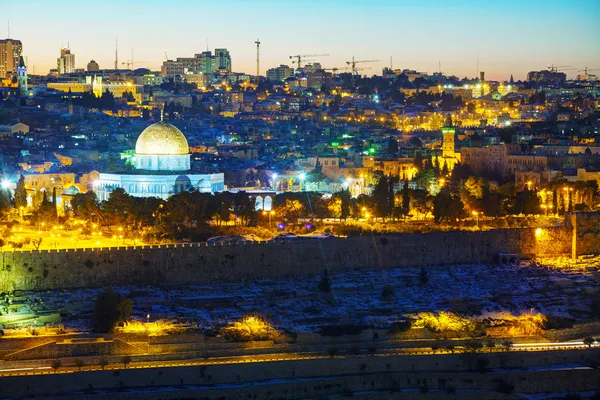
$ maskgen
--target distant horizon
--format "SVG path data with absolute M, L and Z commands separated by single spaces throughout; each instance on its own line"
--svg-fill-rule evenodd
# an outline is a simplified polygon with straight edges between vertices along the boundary
M 461 0 L 455 0 L 449 5 L 442 0 L 432 0 L 425 6 L 402 0 L 343 1 L 333 0 L 326 3 L 308 0 L 300 5 L 264 0 L 250 3 L 239 0 L 229 1 L 225 9 L 221 4 L 180 1 L 168 8 L 157 2 L 133 0 L 123 4 L 114 0 L 85 4 L 72 1 L 40 5 L 33 1 L 25 0 L 3 7 L 6 18 L 0 22 L 0 30 L 7 32 L 10 18 L 10 39 L 21 40 L 29 72 L 44 75 L 54 68 L 61 48 L 70 45 L 76 67 L 85 69 L 92 58 L 104 69 L 114 69 L 115 39 L 119 41 L 119 68 L 128 69 L 123 63 L 131 59 L 131 48 L 136 68 L 159 70 L 166 58 L 190 57 L 207 49 L 226 48 L 230 51 L 233 71 L 254 75 L 256 71 L 256 38 L 261 39 L 260 72 L 264 77 L 267 69 L 284 64 L 291 66 L 291 54 L 331 54 L 315 59 L 326 68 L 344 68 L 350 59 L 379 61 L 359 65 L 370 68 L 359 72 L 363 75 L 380 75 L 383 68 L 392 65 L 394 69 L 411 69 L 431 74 L 437 71 L 440 62 L 442 74 L 472 79 L 477 77 L 477 71 L 485 71 L 488 80 L 506 81 L 513 75 L 515 80 L 525 80 L 528 72 L 548 69 L 549 65 L 570 66 L 565 72 L 572 79 L 585 68 L 599 69 L 591 73 L 600 74 L 600 2 L 593 0 L 520 1 L 514 0 L 497 1 L 493 4 Z

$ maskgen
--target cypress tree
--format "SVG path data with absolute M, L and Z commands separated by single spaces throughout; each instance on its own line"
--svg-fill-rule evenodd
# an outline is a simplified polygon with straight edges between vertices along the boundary
M 402 211 L 403 215 L 407 216 L 409 214 L 410 210 L 410 203 L 409 190 L 408 181 L 405 180 L 404 185 L 402 191 Z
M 23 175 L 21 175 L 18 181 L 15 192 L 14 202 L 14 206 L 18 209 L 22 207 L 26 207 L 27 205 L 27 194 L 25 186 L 25 180 Z

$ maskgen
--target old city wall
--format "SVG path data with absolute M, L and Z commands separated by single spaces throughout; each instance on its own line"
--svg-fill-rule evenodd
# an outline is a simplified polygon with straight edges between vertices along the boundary
M 235 281 L 319 274 L 326 268 L 332 272 L 362 268 L 386 268 L 491 262 L 498 253 L 534 255 L 570 255 L 572 251 L 572 229 L 560 227 L 544 228 L 541 234 L 534 229 L 502 229 L 479 232 L 438 232 L 422 234 L 406 234 L 324 239 L 300 239 L 267 242 L 217 245 L 197 244 L 47 251 L 17 251 L 0 253 L 0 292 L 19 290 L 43 290 L 116 285 L 155 285 L 206 284 L 225 281 Z M 589 252 L 599 251 L 600 243 L 594 237 L 588 244 L 577 245 Z
M 586 254 L 596 254 L 600 252 L 600 212 L 575 212 L 570 215 L 566 222 L 566 228 L 572 231 L 573 235 L 572 252 L 572 257 L 577 257 Z
M 115 285 L 195 284 L 316 274 L 322 272 L 324 268 L 335 271 L 363 268 L 382 268 L 480 262 L 489 262 L 497 252 L 520 253 L 522 239 L 533 234 L 528 230 L 511 230 L 507 229 L 483 232 L 440 232 L 436 233 L 354 237 L 343 239 L 307 239 L 257 243 L 216 245 L 196 244 L 156 246 L 146 246 L 112 249 L 88 249 L 45 251 L 17 251 L 0 253 L 0 292 L 22 289 L 37 290 Z

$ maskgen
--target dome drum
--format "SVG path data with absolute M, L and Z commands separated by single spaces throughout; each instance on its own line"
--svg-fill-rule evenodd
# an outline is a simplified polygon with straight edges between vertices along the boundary
M 170 124 L 161 121 L 147 127 L 139 136 L 136 143 L 135 168 L 142 170 L 167 171 L 184 171 L 190 169 L 190 157 L 188 144 L 187 140 L 181 131 L 176 127 Z

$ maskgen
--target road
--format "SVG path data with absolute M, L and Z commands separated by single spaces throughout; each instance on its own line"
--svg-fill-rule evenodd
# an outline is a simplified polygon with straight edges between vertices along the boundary
M 110 363 L 104 367 L 104 370 L 138 369 L 199 366 L 222 365 L 230 364 L 310 360 L 331 358 L 331 355 L 320 353 L 289 353 L 243 356 L 200 358 L 194 358 L 182 360 L 146 361 L 134 361 L 126 366 L 122 363 Z M 0 376 L 18 376 L 52 374 L 56 373 L 60 374 L 102 370 L 101 365 L 85 365 L 80 368 L 71 364 L 60 367 L 55 371 L 51 365 L 53 360 L 27 360 L 26 365 L 18 366 L 19 362 L 0 362 Z M 442 349 L 434 351 L 429 348 L 415 348 L 389 349 L 373 354 L 343 354 L 335 355 L 335 358 L 345 358 L 418 355 L 436 355 L 460 353 L 460 346 L 453 351 Z M 580 341 L 572 341 L 574 342 L 514 344 L 512 351 L 551 351 L 574 350 L 586 350 L 589 346 Z M 490 349 L 486 348 L 482 349 L 481 353 L 494 352 L 505 352 L 505 348 L 497 347 Z M 596 348 L 600 347 L 597 342 L 590 347 Z

